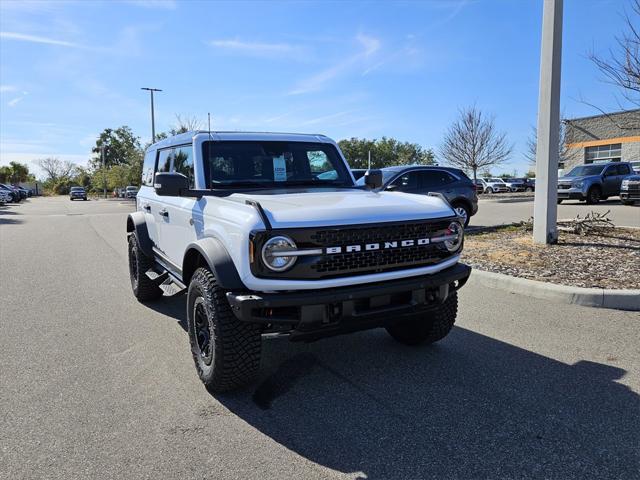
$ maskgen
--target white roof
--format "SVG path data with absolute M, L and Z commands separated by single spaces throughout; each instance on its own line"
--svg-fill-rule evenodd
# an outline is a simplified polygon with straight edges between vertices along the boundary
M 211 131 L 201 131 L 192 131 L 170 137 L 162 140 L 153 144 L 153 148 L 160 148 L 180 144 L 189 143 L 193 141 L 195 137 L 206 137 L 210 135 L 213 141 L 275 141 L 310 142 L 335 143 L 330 139 L 324 135 L 318 134 L 285 133 L 265 132 L 243 132 Z

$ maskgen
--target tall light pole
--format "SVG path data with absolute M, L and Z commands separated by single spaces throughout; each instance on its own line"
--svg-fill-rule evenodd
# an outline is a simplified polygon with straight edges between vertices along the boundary
M 105 157 L 105 150 L 106 148 L 104 144 L 100 147 L 101 155 L 102 170 L 103 182 L 103 197 L 105 200 L 107 195 L 106 192 L 106 178 Z
M 163 90 L 154 88 L 146 87 L 142 87 L 141 90 L 146 90 L 150 92 L 151 106 L 151 114 L 152 136 L 152 143 L 156 142 L 155 141 L 155 129 L 154 108 L 154 92 L 160 92 Z
M 543 5 L 542 39 L 540 69 L 539 102 L 537 128 L 536 164 L 536 184 L 534 206 L 534 221 L 533 242 L 539 244 L 553 244 L 557 242 L 557 188 L 559 153 L 560 113 L 561 50 L 562 42 L 563 0 L 544 0 Z

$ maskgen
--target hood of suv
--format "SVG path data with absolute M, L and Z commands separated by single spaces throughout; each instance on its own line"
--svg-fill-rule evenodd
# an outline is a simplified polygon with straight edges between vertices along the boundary
M 587 176 L 578 176 L 562 177 L 558 179 L 559 184 L 560 183 L 569 183 L 591 179 L 599 179 L 601 175 L 589 175 Z
M 455 215 L 452 209 L 438 197 L 408 194 L 399 192 L 376 192 L 354 189 L 315 189 L 303 191 L 275 190 L 253 192 L 245 194 L 233 194 L 229 199 L 241 202 L 251 199 L 260 202 L 274 228 L 282 228 L 345 225 L 401 221 L 449 217 Z

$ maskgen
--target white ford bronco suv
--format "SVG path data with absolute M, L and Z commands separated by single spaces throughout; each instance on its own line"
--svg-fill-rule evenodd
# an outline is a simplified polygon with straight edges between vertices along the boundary
M 156 299 L 166 293 L 186 293 L 188 336 L 198 375 L 211 392 L 228 390 L 253 381 L 259 370 L 262 334 L 284 334 L 292 340 L 309 341 L 338 334 L 383 326 L 395 340 L 408 345 L 432 343 L 448 335 L 457 315 L 457 290 L 467 281 L 472 268 L 458 262 L 463 244 L 463 225 L 442 195 L 416 195 L 376 190 L 382 183 L 381 171 L 368 170 L 364 187 L 358 187 L 336 143 L 323 135 L 256 133 L 188 132 L 157 142 L 146 150 L 141 186 L 136 199 L 137 211 L 128 215 L 127 226 L 130 277 L 134 295 L 141 301 Z

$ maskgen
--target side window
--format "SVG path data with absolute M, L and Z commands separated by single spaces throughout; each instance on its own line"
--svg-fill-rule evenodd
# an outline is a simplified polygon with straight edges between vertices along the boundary
M 625 164 L 621 164 L 617 166 L 618 168 L 618 174 L 621 175 L 627 175 L 631 173 L 628 165 Z
M 159 152 L 158 162 L 156 172 L 171 172 L 171 162 L 173 157 L 174 149 L 164 149 Z
M 146 153 L 144 158 L 142 172 L 142 177 L 141 184 L 148 186 L 153 186 L 154 166 L 155 166 L 156 150 L 151 150 Z
M 447 184 L 454 182 L 455 178 L 447 172 L 440 170 L 434 170 L 430 171 L 424 171 L 420 172 L 420 188 L 431 188 L 440 187 Z
M 187 146 L 182 146 L 175 149 L 173 157 L 173 167 L 171 171 L 183 174 L 188 178 L 189 178 L 190 188 L 195 188 L 195 181 L 193 159 L 193 150 L 191 145 Z
M 607 176 L 614 176 L 619 174 L 618 171 L 618 166 L 616 165 L 611 165 L 613 166 L 609 166 L 605 171 L 604 175 Z
M 406 174 L 402 175 L 393 181 L 390 185 L 392 190 L 403 191 L 413 190 L 417 188 L 418 184 L 417 178 L 417 172 L 411 172 Z

